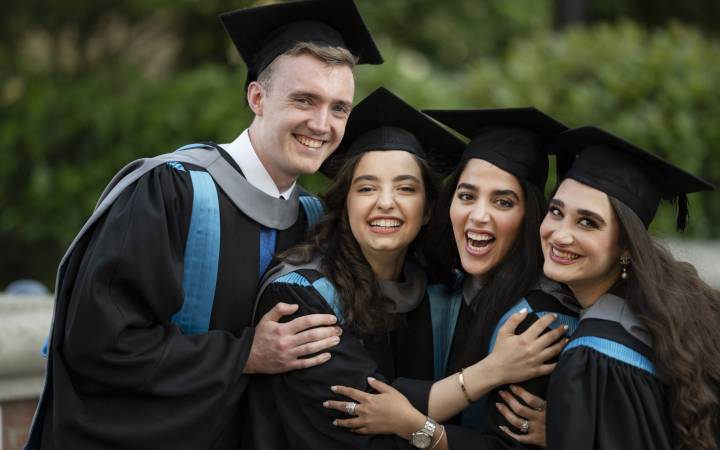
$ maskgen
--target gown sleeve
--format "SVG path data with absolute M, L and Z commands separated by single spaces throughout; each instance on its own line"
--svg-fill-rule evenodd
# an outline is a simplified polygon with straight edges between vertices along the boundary
M 74 255 L 75 265 L 65 276 L 64 291 L 65 312 L 54 332 L 53 345 L 57 362 L 54 412 L 57 424 L 67 418 L 79 431 L 76 436 L 98 436 L 120 448 L 176 448 L 207 445 L 195 431 L 204 427 L 215 430 L 235 414 L 233 408 L 244 390 L 247 379 L 242 373 L 252 343 L 253 329 L 247 327 L 239 337 L 221 329 L 186 337 L 169 319 L 183 304 L 183 256 L 192 205 L 192 184 L 187 173 L 163 166 L 148 173 L 124 191 L 92 231 L 82 252 Z M 73 389 L 77 397 L 72 399 L 59 390 Z M 81 440 L 77 445 L 95 445 Z
M 270 376 L 254 376 L 249 390 L 250 412 L 253 440 L 249 448 L 260 449 L 286 448 L 296 450 L 333 449 L 349 448 L 356 449 L 396 449 L 404 442 L 393 436 L 371 436 L 355 434 L 344 428 L 335 427 L 332 423 L 334 419 L 349 418 L 346 414 L 323 407 L 323 400 L 349 400 L 331 391 L 330 387 L 339 384 L 370 392 L 366 379 L 370 376 L 385 381 L 377 371 L 377 365 L 363 345 L 362 340 L 345 328 L 338 345 L 330 349 L 331 360 L 318 366 Z M 273 283 L 265 290 L 260 301 L 260 316 L 279 301 L 299 304 L 298 312 L 286 320 L 314 313 L 334 314 L 332 309 L 318 292 L 311 286 L 283 283 Z
M 566 351 L 561 358 L 550 380 L 547 403 L 547 440 L 549 449 L 558 450 L 584 449 L 591 450 L 614 450 L 629 449 L 668 450 L 672 449 L 665 397 L 662 386 L 655 376 L 644 370 L 605 355 L 591 348 L 582 346 Z

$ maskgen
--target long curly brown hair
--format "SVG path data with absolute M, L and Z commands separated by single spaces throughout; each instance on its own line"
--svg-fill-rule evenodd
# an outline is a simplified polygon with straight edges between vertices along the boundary
M 377 335 L 387 330 L 395 320 L 388 312 L 390 308 L 390 300 L 383 295 L 376 277 L 353 235 L 349 223 L 346 202 L 351 185 L 355 168 L 364 154 L 359 154 L 347 160 L 339 170 L 332 185 L 322 197 L 326 207 L 326 215 L 311 231 L 307 242 L 296 246 L 280 255 L 281 259 L 293 264 L 300 264 L 308 262 L 316 255 L 322 256 L 322 269 L 324 274 L 334 286 L 340 298 L 345 323 L 361 335 Z M 420 168 L 425 191 L 425 213 L 430 212 L 439 190 L 439 178 L 423 159 L 413 155 Z M 408 250 L 406 257 L 414 258 L 417 263 L 424 265 L 424 259 L 415 246 L 416 238 Z M 424 226 L 420 232 L 419 237 L 426 231 Z
M 720 420 L 720 331 L 720 291 L 712 288 L 700 278 L 695 268 L 690 263 L 677 261 L 668 250 L 652 238 L 637 215 L 626 205 L 610 196 L 610 202 L 621 224 L 621 247 L 629 249 L 631 261 L 627 279 L 619 287 L 629 306 L 649 331 L 653 341 L 654 361 L 661 380 L 668 388 L 675 450 L 704 450 L 717 449 L 716 435 Z

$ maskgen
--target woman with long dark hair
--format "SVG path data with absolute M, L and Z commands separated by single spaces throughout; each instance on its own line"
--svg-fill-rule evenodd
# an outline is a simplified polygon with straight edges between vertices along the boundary
M 249 391 L 249 449 L 394 448 L 397 439 L 387 436 L 362 436 L 333 426 L 332 421 L 342 415 L 322 406 L 332 394 L 330 386 L 341 383 L 369 391 L 367 377 L 378 377 L 390 381 L 402 376 L 430 380 L 433 375 L 433 347 L 423 259 L 413 243 L 429 217 L 437 189 L 428 165 L 441 173 L 453 166 L 463 148 L 463 143 L 445 129 L 386 90 L 379 89 L 355 107 L 347 125 L 346 134 L 333 159 L 343 162 L 338 172 L 331 164 L 322 169 L 334 178 L 334 183 L 324 196 L 328 213 L 313 231 L 308 244 L 294 248 L 280 256 L 283 260 L 260 296 L 259 315 L 269 310 L 279 301 L 299 304 L 297 316 L 319 312 L 336 314 L 344 331 L 339 343 L 330 350 L 331 358 L 320 366 L 272 376 L 255 376 Z M 466 369 L 477 380 L 496 377 L 503 381 L 526 378 L 537 371 L 544 361 L 539 350 L 547 346 L 548 337 L 536 338 L 539 332 L 514 337 L 513 328 L 503 332 L 493 357 Z M 416 441 L 428 444 L 440 440 L 432 425 L 427 432 L 418 433 Z M 425 426 L 425 415 L 417 417 L 408 424 L 408 435 Z M 364 406 L 342 401 L 342 412 L 358 413 Z M 452 378 L 448 384 L 458 397 L 463 395 Z M 555 347 L 543 353 L 546 359 L 558 353 L 560 348 Z M 480 388 L 483 383 L 479 381 L 470 388 Z M 426 333 L 414 333 L 425 328 Z
M 720 405 L 720 293 L 703 282 L 692 265 L 678 261 L 648 233 L 648 229 L 662 199 L 675 199 L 678 206 L 678 228 L 683 229 L 688 224 L 687 193 L 712 189 L 708 183 L 621 139 L 595 127 L 584 127 L 563 133 L 557 141 L 558 148 L 577 156 L 552 199 L 540 232 L 545 256 L 544 271 L 547 276 L 568 286 L 583 308 L 580 325 L 565 349 L 551 380 L 548 399 L 548 444 L 553 450 L 598 449 L 717 449 Z
M 534 108 L 513 108 L 500 110 L 432 111 L 426 112 L 461 133 L 474 139 L 466 146 L 460 163 L 447 183 L 435 211 L 427 250 L 432 281 L 440 284 L 430 288 L 452 289 L 457 293 L 433 310 L 444 318 L 447 327 L 435 327 L 435 378 L 451 375 L 456 385 L 471 386 L 479 381 L 467 375 L 466 367 L 488 356 L 494 350 L 500 330 L 515 313 L 525 310 L 529 313 L 517 331 L 531 329 L 542 317 L 555 315 L 559 318 L 552 327 L 570 335 L 577 321 L 574 302 L 557 284 L 541 279 L 542 255 L 537 231 L 546 209 L 543 193 L 548 171 L 549 141 L 567 127 Z M 422 392 L 402 392 L 412 398 L 415 406 L 437 420 L 444 421 L 461 411 L 461 416 L 451 420 L 446 428 L 447 442 L 441 442 L 438 448 L 504 448 L 521 447 L 527 443 L 544 444 L 544 402 L 545 393 L 548 370 L 517 386 L 500 388 L 506 383 L 493 384 L 490 392 L 470 392 L 459 400 L 447 396 L 435 385 Z M 406 403 L 398 400 L 398 393 L 374 381 L 372 386 L 391 395 L 374 398 L 362 394 L 356 399 L 369 404 L 361 417 L 340 424 L 371 433 L 390 432 L 403 436 L 403 421 L 414 414 Z M 510 388 L 525 401 L 524 406 L 509 394 Z M 455 245 L 438 246 L 436 242 L 455 242 Z M 515 411 L 499 405 L 506 401 Z M 357 392 L 340 390 L 352 396 Z

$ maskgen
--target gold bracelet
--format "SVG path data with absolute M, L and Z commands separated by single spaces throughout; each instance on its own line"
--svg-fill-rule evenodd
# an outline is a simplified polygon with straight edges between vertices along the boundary
M 469 404 L 472 404 L 473 402 L 466 388 L 464 381 L 464 368 L 461 368 L 459 373 L 458 374 L 458 380 L 462 391 L 465 397 Z
M 434 450 L 437 445 L 439 444 L 443 437 L 445 433 L 445 429 L 444 426 L 441 426 L 442 430 L 441 429 L 441 433 L 437 441 L 432 446 L 429 450 Z

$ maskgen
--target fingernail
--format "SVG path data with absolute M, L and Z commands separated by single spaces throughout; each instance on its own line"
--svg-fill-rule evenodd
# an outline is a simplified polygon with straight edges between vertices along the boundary
M 498 426 L 499 429 L 503 431 L 506 431 L 506 427 L 504 426 Z
M 527 308 L 523 308 L 517 313 L 522 314 L 523 314 L 527 312 Z
M 563 325 L 563 329 L 567 331 L 569 328 L 569 326 L 567 325 Z
M 506 392 L 501 390 L 500 392 L 499 390 L 499 394 L 504 400 L 505 398 L 508 394 L 507 392 Z
M 552 315 L 556 320 L 558 317 L 559 316 L 555 313 L 552 313 Z
M 331 354 L 327 353 L 325 357 L 324 356 L 324 361 L 327 362 L 330 358 L 331 360 Z
M 495 403 L 496 408 L 499 410 L 501 410 L 501 404 L 499 403 Z
M 337 426 L 337 419 L 336 419 L 332 421 L 332 425 L 335 426 Z
M 339 336 L 335 336 L 332 340 L 332 341 L 334 344 L 338 344 L 340 342 L 340 338 Z
M 516 392 L 517 391 L 517 387 L 514 385 L 510 385 L 510 389 L 512 392 Z
M 330 387 L 331 391 L 336 392 L 337 390 L 337 386 L 332 386 Z
M 369 382 L 373 382 L 377 380 L 373 377 L 369 377 L 367 379 Z

